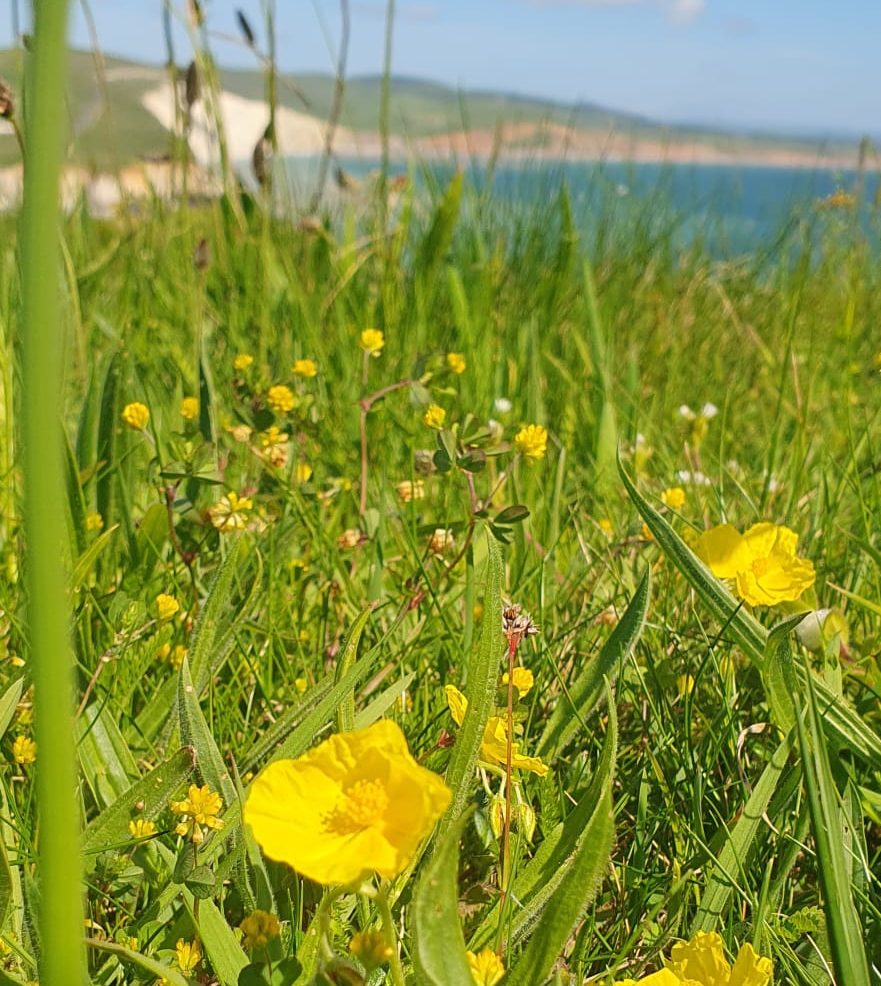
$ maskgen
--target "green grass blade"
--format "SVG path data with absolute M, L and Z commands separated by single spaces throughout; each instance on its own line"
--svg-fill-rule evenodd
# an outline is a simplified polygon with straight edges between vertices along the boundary
M 237 986 L 239 974 L 249 961 L 234 932 L 227 922 L 221 910 L 209 899 L 199 900 L 197 910 L 193 896 L 185 889 L 182 893 L 185 904 L 197 927 L 206 954 L 221 986 Z
M 431 859 L 422 871 L 414 894 L 412 916 L 414 942 L 413 959 L 419 982 L 429 986 L 467 986 L 472 982 L 465 952 L 465 945 L 458 912 L 458 877 L 459 843 L 464 827 L 470 816 L 465 811 L 446 831 Z
M 15 714 L 17 706 L 22 694 L 24 682 L 24 677 L 19 677 L 12 682 L 0 698 L 0 740 L 4 736 Z
M 458 731 L 446 772 L 446 781 L 452 791 L 452 800 L 439 826 L 438 840 L 463 812 L 473 793 L 473 776 L 486 724 L 494 708 L 500 661 L 504 653 L 504 639 L 502 631 L 502 564 L 498 543 L 487 534 L 487 558 L 484 585 L 484 613 L 479 637 L 468 667 L 468 679 L 465 691 L 468 706 L 462 725 Z
M 121 959 L 146 973 L 174 986 L 189 986 L 187 979 L 182 975 L 178 969 L 116 943 L 109 940 L 88 939 L 87 943 L 92 950 L 116 956 Z
M 806 703 L 802 703 L 796 724 L 810 816 L 830 949 L 838 983 L 842 986 L 869 986 L 870 979 L 865 947 L 865 938 L 853 899 L 850 875 L 850 864 L 844 852 L 848 840 L 840 796 L 833 780 L 817 697 L 809 683 Z

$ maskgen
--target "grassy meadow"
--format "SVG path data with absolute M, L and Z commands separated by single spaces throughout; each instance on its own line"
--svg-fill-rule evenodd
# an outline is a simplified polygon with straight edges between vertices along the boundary
M 300 221 L 272 216 L 261 197 L 199 205 L 159 202 L 103 222 L 77 208 L 61 222 L 62 388 L 23 386 L 21 357 L 22 282 L 19 216 L 0 216 L 0 476 L 0 724 L 5 764 L 0 771 L 0 984 L 34 983 L 61 946 L 40 908 L 50 893 L 82 900 L 88 981 L 97 984 L 506 984 L 647 982 L 763 986 L 772 961 L 774 983 L 859 986 L 881 980 L 881 270 L 849 203 L 806 216 L 770 250 L 722 261 L 676 245 L 649 203 L 625 230 L 601 214 L 585 234 L 574 227 L 568 198 L 515 214 L 458 176 L 446 187 L 409 181 L 390 213 L 378 197 L 359 212 Z M 63 417 L 63 478 L 44 498 L 61 519 L 75 690 L 72 706 L 77 785 L 54 792 L 81 819 L 82 874 L 73 843 L 66 875 L 36 865 L 58 816 L 38 812 L 38 775 L 51 792 L 55 766 L 33 742 L 41 707 L 26 613 L 22 420 L 57 400 Z M 744 532 L 761 521 L 789 527 L 816 574 L 796 599 L 755 604 L 733 573 L 718 577 L 696 558 L 701 533 L 725 522 Z M 417 762 L 392 755 L 379 781 L 355 757 L 336 803 L 319 759 L 307 780 L 261 793 L 262 813 L 291 821 L 266 853 L 265 820 L 243 825 L 243 810 L 269 764 L 299 759 L 331 735 L 345 736 L 395 722 Z M 355 881 L 311 879 L 279 857 L 318 854 L 322 846 L 298 844 L 315 801 L 340 840 L 308 873 L 360 860 L 366 871 Z M 346 838 L 380 813 L 402 855 L 384 871 Z M 716 963 L 681 960 L 683 941 L 702 942 Z M 396 769 L 417 786 L 396 806 Z M 51 234 L 40 289 L 52 295 Z M 739 962 L 730 977 L 711 932 Z

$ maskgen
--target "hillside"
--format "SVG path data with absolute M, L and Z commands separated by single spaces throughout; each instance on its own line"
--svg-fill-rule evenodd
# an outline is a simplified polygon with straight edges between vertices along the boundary
M 627 158 L 637 160 L 667 159 L 724 163 L 729 160 L 762 163 L 818 165 L 854 162 L 856 146 L 664 126 L 639 116 L 616 112 L 593 104 L 566 104 L 490 91 L 459 91 L 436 82 L 398 77 L 393 80 L 390 116 L 394 157 L 490 154 L 500 139 L 502 152 L 514 157 Z M 162 157 L 168 152 L 173 121 L 168 73 L 160 67 L 105 56 L 100 74 L 91 52 L 73 51 L 70 58 L 69 99 L 72 161 L 90 170 L 107 171 L 140 159 Z M 277 96 L 284 113 L 282 151 L 291 154 L 312 154 L 321 150 L 335 82 L 329 74 L 281 77 Z M 224 116 L 234 158 L 246 159 L 265 125 L 264 76 L 258 71 L 224 69 L 220 71 Z M 376 153 L 381 80 L 373 76 L 349 79 L 337 142 L 338 154 L 371 156 Z M 22 56 L 20 51 L 0 51 L 0 72 L 19 92 Z M 0 166 L 18 162 L 18 150 L 9 128 L 0 129 Z M 201 141 L 202 157 L 211 156 L 210 123 L 197 115 L 195 143 Z

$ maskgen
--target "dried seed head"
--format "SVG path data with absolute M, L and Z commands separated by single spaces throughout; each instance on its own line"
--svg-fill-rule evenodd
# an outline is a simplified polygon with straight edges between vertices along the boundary
M 13 91 L 10 85 L 4 80 L 0 78 L 0 118 L 10 120 L 14 118 L 15 112 L 15 104 Z
M 236 15 L 238 24 L 247 45 L 252 48 L 255 46 L 255 35 L 253 30 L 243 11 L 237 8 Z
M 518 643 L 527 637 L 539 634 L 539 628 L 529 616 L 522 612 L 521 604 L 510 604 L 503 609 L 502 620 L 503 631 L 510 643 Z

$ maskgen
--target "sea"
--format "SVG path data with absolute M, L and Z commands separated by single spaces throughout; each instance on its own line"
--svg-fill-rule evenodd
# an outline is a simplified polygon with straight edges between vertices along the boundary
M 796 241 L 821 241 L 831 235 L 865 238 L 877 249 L 881 244 L 881 177 L 877 171 L 833 170 L 826 168 L 729 165 L 586 162 L 531 160 L 525 163 L 469 164 L 463 207 L 487 222 L 527 223 L 539 214 L 551 222 L 559 220 L 560 200 L 565 188 L 574 225 L 585 238 L 626 239 L 634 235 L 655 236 L 681 250 L 696 246 L 721 259 L 765 250 L 775 252 Z M 450 162 L 423 161 L 409 167 L 392 162 L 391 175 L 408 174 L 425 200 L 438 197 L 458 168 Z M 318 159 L 286 159 L 285 174 L 294 198 L 305 202 L 317 172 Z M 336 162 L 328 184 L 333 188 L 335 167 L 339 167 L 353 189 L 367 187 L 380 168 L 377 159 L 344 159 Z

